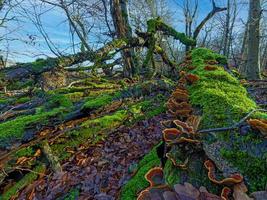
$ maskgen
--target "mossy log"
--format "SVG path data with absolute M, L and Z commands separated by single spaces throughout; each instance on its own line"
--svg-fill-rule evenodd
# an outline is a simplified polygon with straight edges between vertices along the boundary
M 172 119 L 164 125 L 171 130 L 175 129 L 177 134 L 173 130 L 171 137 L 167 137 L 163 130 L 163 136 L 166 144 L 168 140 L 167 151 L 167 162 L 162 163 L 162 167 L 164 171 L 165 184 L 171 187 L 177 184 L 182 184 L 189 181 L 195 187 L 205 186 L 209 192 L 219 195 L 223 186 L 223 182 L 234 175 L 239 181 L 244 179 L 249 192 L 264 191 L 267 181 L 266 150 L 266 140 L 262 134 L 250 128 L 245 119 L 249 118 L 258 119 L 267 119 L 267 114 L 262 112 L 250 112 L 258 108 L 255 102 L 249 97 L 247 92 L 238 79 L 226 71 L 223 66 L 226 62 L 226 58 L 208 49 L 203 48 L 193 49 L 183 64 L 185 71 L 181 72 L 181 77 L 177 91 L 186 90 L 187 98 L 194 109 L 194 114 L 201 115 L 201 120 L 196 129 L 191 136 L 197 139 L 198 144 L 189 142 L 195 142 L 192 140 L 184 140 L 189 135 L 183 125 L 188 125 L 190 119 L 184 116 L 179 116 L 183 121 L 177 125 L 177 120 Z M 242 122 L 242 126 L 238 126 L 233 129 L 220 132 L 202 133 L 201 129 L 208 129 L 224 127 L 231 127 Z M 214 171 L 216 166 L 216 173 L 213 177 L 207 173 L 209 170 L 205 164 L 208 161 L 214 163 Z M 139 195 L 135 192 L 123 190 L 122 196 L 126 195 L 130 199 L 134 199 Z M 143 177 L 135 176 L 129 183 L 133 182 L 140 183 L 144 181 Z M 175 99 L 180 101 L 183 97 L 177 93 Z M 190 77 L 197 77 L 196 81 L 190 81 Z M 136 189 L 140 192 L 139 184 L 136 184 Z M 153 159 L 156 161 L 162 157 L 157 157 Z M 176 141 L 171 144 L 170 139 Z M 183 136 L 183 142 L 179 136 Z M 232 184 L 229 188 L 233 189 Z M 190 72 L 190 76 L 186 75 Z

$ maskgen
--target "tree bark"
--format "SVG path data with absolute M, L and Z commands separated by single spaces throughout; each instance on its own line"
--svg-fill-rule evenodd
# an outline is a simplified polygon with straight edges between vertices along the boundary
M 230 11 L 230 6 L 231 8 L 230 0 L 227 0 L 227 7 L 226 20 L 224 34 L 224 39 L 223 56 L 224 54 L 227 58 L 229 54 L 229 50 L 228 46 L 229 42 L 230 26 L 230 18 L 231 20 Z
M 112 9 L 111 7 L 113 21 L 117 36 L 117 38 L 130 38 L 132 37 L 132 33 L 128 18 L 127 0 L 112 0 Z M 126 77 L 131 77 L 133 76 L 135 67 L 134 62 L 134 53 L 132 49 L 124 49 L 122 52 L 122 56 L 124 65 L 124 69 L 123 69 L 125 78 Z
M 260 27 L 261 9 L 260 0 L 250 0 L 249 9 L 248 29 L 247 44 L 248 53 L 247 57 L 247 61 L 245 65 L 245 70 L 241 70 L 245 72 L 243 75 L 248 79 L 251 80 L 260 79 L 260 73 L 259 52 L 260 32 Z

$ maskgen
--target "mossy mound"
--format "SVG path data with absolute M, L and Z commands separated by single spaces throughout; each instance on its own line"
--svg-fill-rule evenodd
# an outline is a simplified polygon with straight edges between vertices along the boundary
M 192 50 L 191 54 L 193 70 L 187 71 L 198 76 L 199 80 L 187 88 L 190 96 L 190 102 L 202 116 L 201 123 L 199 129 L 218 128 L 231 126 L 238 122 L 250 112 L 258 108 L 255 102 L 249 96 L 246 90 L 242 85 L 239 80 L 224 70 L 225 58 L 208 49 L 201 48 Z M 267 155 L 262 151 L 257 151 L 256 149 L 266 148 L 267 143 L 259 133 L 248 129 L 245 133 L 241 133 L 237 130 L 220 132 L 212 134 L 202 134 L 202 141 L 204 145 L 220 157 L 216 162 L 225 162 L 229 164 L 229 168 L 233 167 L 244 176 L 246 185 L 248 186 L 250 192 L 264 190 L 267 182 L 267 167 L 266 163 Z M 172 177 L 167 177 L 171 184 L 180 183 L 180 179 L 179 174 L 181 174 L 180 170 L 169 167 L 168 162 L 164 170 Z M 258 112 L 251 116 L 253 118 L 266 118 L 267 114 Z M 214 69 L 208 71 L 207 66 L 210 61 L 216 62 Z M 188 175 L 193 183 L 198 181 L 199 177 L 189 173 Z M 208 188 L 211 182 L 202 180 L 202 184 Z M 217 143 L 223 144 L 224 148 L 216 147 Z M 178 178 L 173 178 L 175 173 Z M 201 174 L 203 171 L 197 171 Z
M 145 174 L 152 168 L 158 166 L 160 166 L 160 159 L 158 158 L 157 151 L 157 147 L 161 144 L 158 144 L 139 162 L 136 168 L 137 170 L 135 174 L 131 180 L 125 185 L 123 187 L 121 191 L 120 199 L 123 200 L 136 200 L 139 192 L 140 192 L 145 188 L 149 186 L 149 184 L 146 180 L 145 178 Z
M 256 103 L 248 97 L 247 91 L 240 83 L 237 79 L 225 71 L 223 67 L 218 66 L 216 70 L 209 71 L 205 69 L 206 63 L 210 60 L 215 60 L 219 61 L 224 60 L 220 55 L 215 53 L 210 50 L 200 48 L 192 51 L 192 65 L 196 67 L 195 69 L 189 72 L 201 77 L 199 81 L 188 88 L 190 95 L 190 101 L 193 106 L 202 108 L 202 121 L 201 123 L 203 128 L 222 127 L 231 125 L 237 122 L 248 113 L 253 110 L 257 108 Z

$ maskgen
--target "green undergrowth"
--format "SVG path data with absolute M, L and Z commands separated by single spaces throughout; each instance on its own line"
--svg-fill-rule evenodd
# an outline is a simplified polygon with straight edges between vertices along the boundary
M 120 199 L 123 200 L 136 200 L 139 192 L 141 192 L 141 191 L 149 186 L 149 184 L 145 178 L 145 174 L 152 168 L 158 166 L 160 166 L 160 160 L 157 154 L 157 147 L 161 144 L 158 144 L 146 155 L 144 157 L 138 164 L 136 173 L 135 174 L 131 179 L 131 180 L 124 185 L 121 191 Z
M 16 196 L 20 190 L 32 183 L 32 182 L 38 178 L 39 174 L 39 173 L 43 173 L 45 170 L 45 166 L 43 165 L 39 165 L 35 167 L 32 172 L 27 173 L 22 179 L 17 182 L 10 188 L 6 191 L 0 196 L 0 200 L 7 200 L 11 199 L 11 198 Z

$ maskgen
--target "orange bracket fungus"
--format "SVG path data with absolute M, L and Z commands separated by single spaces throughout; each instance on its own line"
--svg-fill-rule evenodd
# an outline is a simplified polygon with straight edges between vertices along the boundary
M 170 189 L 165 183 L 164 178 L 163 169 L 159 167 L 156 167 L 151 169 L 146 173 L 145 178 L 149 183 L 150 185 L 149 187 L 142 191 L 141 192 L 138 196 L 137 200 L 143 200 L 154 199 L 154 197 L 160 198 L 158 197 L 163 196 L 163 193 L 167 191 L 170 191 Z
M 218 69 L 218 67 L 209 65 L 207 66 L 206 67 L 205 65 L 204 70 L 209 71 L 214 71 Z
M 221 195 L 221 199 L 224 200 L 228 200 L 229 199 L 228 196 L 230 195 L 231 191 L 231 189 L 227 187 L 224 187 L 222 190 Z
M 192 74 L 187 74 L 186 76 L 186 80 L 191 84 L 192 84 L 198 81 L 199 80 L 199 76 Z
M 264 137 L 267 137 L 267 120 L 261 119 L 251 119 L 247 121 L 250 126 L 254 129 L 259 130 Z
M 188 157 L 184 162 L 180 163 L 176 163 L 178 162 L 176 161 L 175 160 L 170 153 L 167 153 L 166 156 L 167 158 L 171 160 L 171 161 L 174 166 L 184 170 L 187 169 L 187 165 L 189 161 Z
M 243 181 L 243 177 L 241 175 L 237 174 L 232 175 L 229 177 L 222 180 L 218 180 L 216 179 L 215 170 L 215 166 L 211 160 L 206 160 L 208 161 L 205 161 L 204 165 L 208 171 L 208 177 L 210 180 L 212 182 L 219 185 L 225 185 L 229 186 L 237 184 L 242 182 Z
M 159 167 L 155 167 L 155 168 L 150 169 L 145 176 L 145 179 L 149 182 L 151 187 L 158 186 L 164 184 L 164 182 L 163 169 Z
M 186 123 L 179 120 L 175 120 L 173 121 L 174 123 L 179 129 L 180 130 L 184 133 L 189 134 L 187 135 L 194 134 L 194 132 L 193 127 L 190 126 Z
M 179 130 L 175 128 L 171 128 L 163 130 L 163 137 L 165 142 L 169 144 L 174 144 L 185 143 L 183 142 L 188 143 L 200 143 L 200 141 L 189 138 L 186 137 L 186 133 L 184 133 Z

